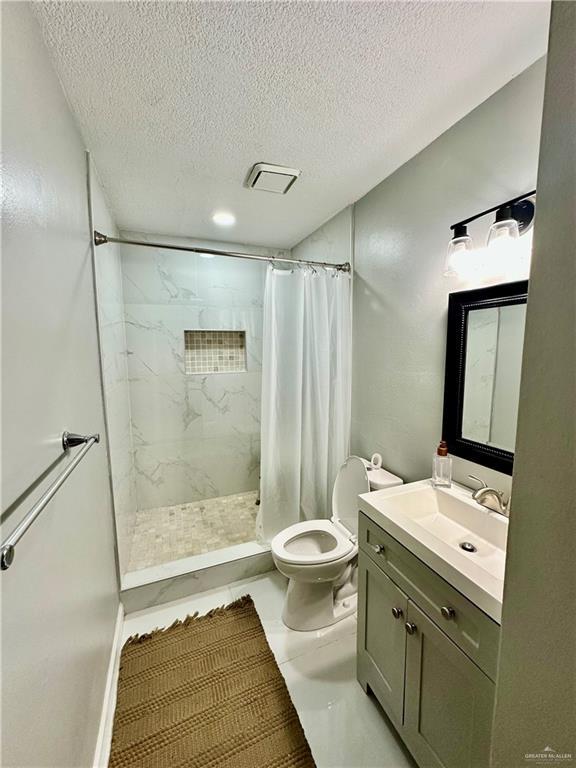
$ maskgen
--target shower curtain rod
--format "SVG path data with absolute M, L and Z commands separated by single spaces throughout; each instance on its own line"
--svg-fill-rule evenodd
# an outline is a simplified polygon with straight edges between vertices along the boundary
M 224 256 L 254 260 L 265 261 L 270 263 L 301 264 L 311 266 L 316 266 L 336 269 L 338 271 L 351 272 L 351 266 L 349 262 L 334 264 L 326 262 L 284 258 L 272 256 L 266 256 L 213 249 L 188 246 L 179 246 L 163 243 L 150 242 L 128 239 L 119 238 L 108 236 L 95 230 L 94 233 L 94 245 L 99 246 L 108 243 L 116 243 L 166 249 L 204 254 Z

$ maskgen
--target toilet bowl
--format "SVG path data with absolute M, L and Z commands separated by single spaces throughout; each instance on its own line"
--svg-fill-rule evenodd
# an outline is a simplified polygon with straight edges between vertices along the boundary
M 356 611 L 357 597 L 357 523 L 358 513 L 357 496 L 370 490 L 367 470 L 363 459 L 351 455 L 340 468 L 334 485 L 332 497 L 332 516 L 330 520 L 320 519 L 297 523 L 283 530 L 272 539 L 271 548 L 274 561 L 278 570 L 290 579 L 281 619 L 289 628 L 304 631 L 316 630 L 335 623 Z

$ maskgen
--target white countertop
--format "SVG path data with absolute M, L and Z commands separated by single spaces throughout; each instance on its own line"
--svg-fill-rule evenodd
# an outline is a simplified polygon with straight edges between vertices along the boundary
M 377 525 L 388 533 L 485 613 L 500 624 L 501 618 L 508 519 L 477 504 L 473 499 L 469 490 L 456 484 L 448 489 L 435 489 L 429 479 L 392 488 L 362 494 L 358 497 L 360 509 Z M 459 548 L 460 541 L 471 541 L 477 548 L 477 553 L 468 553 Z

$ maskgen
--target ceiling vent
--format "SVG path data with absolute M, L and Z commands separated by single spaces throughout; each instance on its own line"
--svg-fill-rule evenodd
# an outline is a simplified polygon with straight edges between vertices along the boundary
M 296 169 L 265 163 L 257 163 L 252 168 L 247 179 L 246 186 L 249 188 L 273 193 L 284 194 L 290 189 L 301 173 L 301 171 Z

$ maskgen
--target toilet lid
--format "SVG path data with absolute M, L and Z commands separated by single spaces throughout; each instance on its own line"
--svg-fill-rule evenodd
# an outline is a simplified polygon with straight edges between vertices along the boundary
M 340 468 L 334 485 L 332 499 L 332 522 L 342 524 L 351 534 L 356 535 L 358 531 L 358 495 L 370 491 L 370 485 L 366 468 L 362 459 L 356 456 L 350 456 Z

